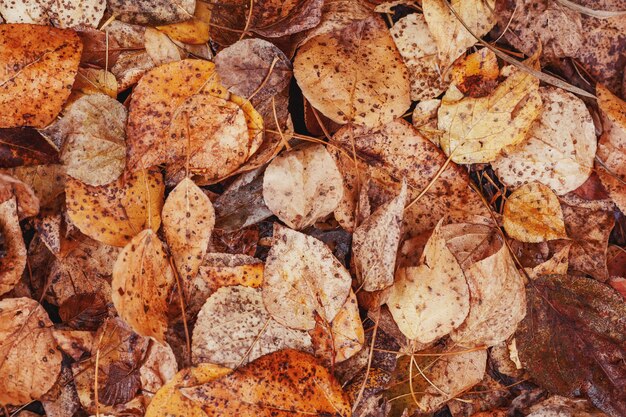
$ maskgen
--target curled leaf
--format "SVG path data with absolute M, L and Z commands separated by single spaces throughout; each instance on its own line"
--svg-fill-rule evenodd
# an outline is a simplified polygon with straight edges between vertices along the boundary
M 0 271 L 0 295 L 4 294 L 12 290 L 19 281 L 26 265 L 26 250 L 19 223 L 16 198 L 12 197 L 0 204 L 0 233 L 4 239 L 3 244 L 5 252 L 1 258 Z

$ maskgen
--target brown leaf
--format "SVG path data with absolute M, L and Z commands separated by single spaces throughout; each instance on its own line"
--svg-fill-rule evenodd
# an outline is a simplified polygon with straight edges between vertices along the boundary
M 209 417 L 225 414 L 250 417 L 271 413 L 274 417 L 284 417 L 300 415 L 346 417 L 351 415 L 351 407 L 338 382 L 313 356 L 305 353 L 287 349 L 263 356 L 247 365 L 221 378 L 193 388 L 184 388 L 180 390 L 184 395 L 200 405 Z
M 315 327 L 315 314 L 319 315 L 325 322 L 330 323 L 341 309 L 350 292 L 351 278 L 350 274 L 333 255 L 329 248 L 317 239 L 281 226 L 275 223 L 274 229 L 273 244 L 267 258 L 263 286 L 263 300 L 269 313 L 280 323 L 296 329 L 310 330 Z
M 107 0 L 107 5 L 110 12 L 116 16 L 116 18 L 124 22 L 150 26 L 181 22 L 192 18 L 196 5 L 196 0 L 178 0 L 174 2 L 163 0 Z
M 111 67 L 115 65 L 122 49 L 114 36 L 107 36 L 107 32 L 86 27 L 77 28 L 77 33 L 83 44 L 83 49 L 81 57 L 81 64 L 89 64 L 97 66 L 101 68 L 105 68 L 107 64 Z
M 79 37 L 73 31 L 28 24 L 6 24 L 0 26 L 0 62 L 4 62 L 0 76 L 0 128 L 25 126 L 44 127 L 54 120 L 70 93 L 72 84 L 78 68 L 82 47 Z
M 39 165 L 48 164 L 54 164 L 59 162 L 58 154 L 58 150 L 41 135 L 37 130 L 30 128 L 11 128 L 7 129 L 0 129 L 0 168 L 11 168 L 21 166 Z
M 127 364 L 123 362 L 115 362 L 110 364 L 106 372 L 106 384 L 99 390 L 99 399 L 103 404 L 111 406 L 128 402 L 136 395 L 141 386 L 138 370 L 132 368 Z
M 43 307 L 34 300 L 26 298 L 7 298 L 0 301 L 0 403 L 5 404 L 21 405 L 41 398 L 53 385 L 61 370 L 62 355 L 56 348 L 56 344 L 51 331 L 52 323 Z
M 40 205 L 39 200 L 32 189 L 26 184 L 19 180 L 7 175 L 0 173 L 0 203 L 14 197 L 16 198 L 18 219 L 20 220 L 37 215 L 39 213 Z
M 26 184 L 32 189 L 40 204 L 40 208 L 45 208 L 56 207 L 60 196 L 64 193 L 65 181 L 66 177 L 65 172 L 65 168 L 61 165 L 45 165 L 23 166 L 1 171 L 4 173 L 12 176 Z
M 304 95 L 316 109 L 335 122 L 342 124 L 353 122 L 358 125 L 373 127 L 387 123 L 402 115 L 410 105 L 409 93 L 410 89 L 407 70 L 383 21 L 378 17 L 372 17 L 367 19 L 353 23 L 339 31 L 317 36 L 310 40 L 299 50 L 294 62 L 294 74 Z
M 112 299 L 119 315 L 138 333 L 144 336 L 150 336 L 162 343 L 167 326 L 167 320 L 168 300 L 175 280 L 162 243 L 151 229 L 146 229 L 133 238 L 120 253 L 113 268 L 112 291 Z
M 18 219 L 17 205 L 15 197 L 0 203 L 0 233 L 3 238 L 3 249 L 6 251 L 1 259 L 0 270 L 0 295 L 4 294 L 12 290 L 19 281 L 26 265 L 26 258 L 27 254 Z
M 102 0 L 67 0 L 63 2 L 52 0 L 0 0 L 0 12 L 7 23 L 29 23 L 41 25 L 53 25 L 62 28 L 72 28 L 81 25 L 96 27 L 102 18 L 106 7 L 106 1 Z
M 108 310 L 105 301 L 99 293 L 83 293 L 81 294 L 76 294 L 72 296 L 59 306 L 59 316 L 63 322 L 73 328 L 85 330 L 97 330 L 106 318 Z

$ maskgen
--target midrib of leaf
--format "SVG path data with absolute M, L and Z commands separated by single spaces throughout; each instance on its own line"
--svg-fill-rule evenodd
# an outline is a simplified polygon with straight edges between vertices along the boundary
M 67 43 L 63 43 L 55 49 L 47 51 L 38 56 L 32 61 L 28 63 L 24 66 L 20 68 L 20 70 L 11 77 L 1 83 L 0 82 L 0 87 L 4 87 L 8 83 L 12 81 L 22 74 L 25 70 L 31 66 L 36 64 L 46 57 L 48 54 L 53 54 L 66 47 L 67 47 Z

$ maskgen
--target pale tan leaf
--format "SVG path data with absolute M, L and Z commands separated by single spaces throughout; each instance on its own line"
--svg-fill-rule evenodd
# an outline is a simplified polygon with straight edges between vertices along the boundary
M 343 195 L 342 179 L 334 161 L 323 145 L 313 145 L 284 152 L 274 159 L 265 171 L 263 183 L 263 197 L 268 208 L 282 221 L 292 228 L 297 229 L 305 229 L 334 211 Z
M 164 204 L 162 214 L 163 227 L 168 245 L 171 251 L 175 266 L 184 282 L 191 281 L 196 276 L 206 254 L 215 222 L 215 213 L 211 201 L 202 190 L 190 178 L 186 178 L 173 189 Z
M 421 343 L 428 343 L 446 335 L 461 324 L 468 314 L 470 303 L 470 296 L 467 283 L 461 267 L 450 250 L 446 247 L 446 241 L 441 232 L 441 223 L 439 223 L 427 243 L 421 258 L 421 266 L 401 268 L 396 272 L 396 281 L 391 288 L 387 304 L 398 326 L 404 335 Z
M 151 28 L 146 28 L 144 35 L 145 42 L 144 46 L 148 55 L 157 66 L 167 63 L 182 60 L 183 56 L 176 44 L 164 33 L 158 30 Z
M 348 298 L 331 323 L 331 329 L 334 349 L 335 353 L 334 362 L 337 363 L 344 361 L 354 356 L 363 348 L 365 341 L 365 336 L 362 322 L 360 318 L 358 303 L 355 294 L 351 291 Z
M 79 68 L 74 84 L 72 87 L 72 92 L 66 103 L 67 106 L 85 95 L 96 94 L 105 94 L 114 99 L 117 98 L 118 87 L 118 83 L 114 74 L 107 70 L 95 68 Z
M 240 285 L 220 288 L 208 298 L 198 316 L 192 336 L 192 359 L 195 364 L 207 362 L 234 368 L 254 360 L 263 355 L 287 348 L 291 348 L 303 351 L 311 351 L 311 338 L 306 332 L 285 327 L 272 318 L 266 310 L 263 301 L 261 290 Z
M 505 150 L 504 154 L 496 158 L 492 165 L 501 181 L 508 186 L 516 188 L 528 182 L 537 181 L 551 188 L 560 196 L 577 188 L 584 183 L 592 172 L 596 146 L 595 128 L 590 114 L 582 100 L 568 92 L 551 87 L 543 87 L 539 89 L 543 103 L 543 109 L 532 125 L 525 141 L 514 147 Z
M 173 40 L 193 45 L 203 45 L 210 41 L 210 35 L 209 35 L 211 16 L 210 6 L 204 2 L 196 2 L 196 6 L 193 18 L 182 22 L 168 25 L 158 26 L 157 29 L 169 36 Z
M 53 25 L 62 28 L 73 28 L 80 25 L 94 27 L 96 27 L 102 18 L 106 7 L 106 0 L 66 0 L 62 1 L 52 0 L 0 0 L 0 13 L 4 18 L 7 23 L 29 23 L 41 25 Z
M 1 203 L 0 204 L 0 233 L 3 238 L 3 247 L 6 252 L 1 259 L 0 270 L 0 295 L 4 294 L 12 290 L 19 281 L 26 265 L 27 259 L 27 254 L 18 219 L 18 211 L 16 199 L 13 197 Z
M 304 39 L 300 42 L 304 43 L 316 36 L 330 33 L 335 31 L 339 31 L 353 23 L 366 19 L 374 15 L 371 5 L 362 0 L 325 0 L 322 9 L 321 21 L 319 25 L 309 30 Z
M 263 287 L 263 300 L 268 311 L 274 319 L 283 324 L 296 329 L 309 330 L 315 328 L 315 314 L 330 324 L 342 307 L 350 292 L 351 280 L 350 274 L 333 255 L 329 248 L 322 242 L 312 237 L 275 224 L 273 240 L 273 245 L 267 257 Z
M 0 301 L 0 403 L 5 404 L 22 405 L 41 398 L 53 385 L 61 370 L 62 355 L 56 348 L 56 343 L 52 334 L 52 323 L 43 307 L 34 300 L 26 298 L 7 298 Z
M 505 230 L 510 237 L 522 242 L 534 243 L 563 238 L 567 237 L 561 208 L 557 197 L 548 187 L 537 182 L 533 182 L 522 186 L 513 192 L 506 200 L 503 213 L 503 225 Z
M 178 365 L 172 349 L 167 343 L 163 344 L 152 343 L 139 369 L 139 373 L 142 390 L 146 393 L 148 398 L 152 397 L 151 393 L 155 393 L 164 385 L 174 378 L 178 370 Z
M 528 276 L 532 279 L 536 279 L 543 275 L 566 275 L 569 267 L 569 255 L 572 242 L 568 242 L 555 252 L 550 259 L 533 267 L 528 267 L 524 268 Z
M 342 124 L 352 122 L 358 125 L 373 127 L 384 124 L 402 115 L 410 105 L 409 93 L 410 89 L 407 70 L 383 21 L 378 17 L 371 17 L 364 20 L 355 22 L 339 31 L 317 36 L 308 41 L 299 51 L 294 62 L 294 75 L 304 95 L 316 109 L 335 122 Z
M 31 188 L 38 199 L 41 208 L 47 208 L 54 206 L 59 196 L 64 193 L 65 181 L 66 177 L 65 172 L 65 166 L 53 164 L 48 165 L 22 166 L 0 171 L 0 172 L 10 175 L 26 184 Z
M 142 25 L 160 25 L 184 21 L 192 18 L 196 5 L 196 0 L 178 0 L 174 1 L 162 0 L 108 0 L 107 5 L 110 11 L 121 21 Z
M 0 173 L 0 204 L 15 196 L 17 207 L 17 212 L 19 220 L 39 214 L 40 203 L 32 188 L 27 184 L 11 176 Z
M 138 334 L 145 336 L 150 336 L 162 343 L 167 326 L 167 317 L 168 301 L 175 279 L 162 243 L 151 229 L 146 229 L 133 238 L 120 253 L 113 268 L 112 291 L 112 299 L 118 313 Z

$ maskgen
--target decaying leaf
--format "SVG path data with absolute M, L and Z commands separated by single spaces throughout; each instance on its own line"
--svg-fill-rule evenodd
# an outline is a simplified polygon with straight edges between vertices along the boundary
M 497 85 L 497 81 L 500 75 L 500 71 L 496 54 L 487 48 L 483 48 L 473 53 L 461 58 L 457 59 L 450 70 L 451 83 L 455 85 L 463 94 L 472 97 L 483 97 L 489 95 Z
M 5 174 L 8 174 L 24 183 L 30 187 L 39 201 L 40 208 L 47 208 L 55 205 L 59 197 L 64 191 L 66 175 L 64 166 L 56 164 L 48 165 L 21 166 L 7 170 L 1 171 Z
M 117 80 L 113 74 L 107 70 L 94 68 L 79 68 L 74 84 L 72 87 L 72 92 L 65 106 L 67 106 L 85 95 L 100 94 L 104 94 L 114 99 L 117 98 L 118 88 L 119 86 Z
M 455 85 L 451 86 L 443 97 L 438 113 L 438 128 L 442 131 L 440 141 L 442 149 L 457 163 L 475 163 L 490 162 L 496 159 L 502 149 L 513 146 L 523 141 L 533 122 L 540 112 L 542 100 L 538 92 L 539 80 L 528 73 L 514 67 L 509 66 L 502 69 L 502 74 L 507 78 L 496 87 L 490 95 L 478 98 L 464 97 Z
M 171 251 L 175 266 L 184 282 L 192 280 L 197 274 L 207 250 L 215 221 L 215 215 L 212 203 L 203 191 L 190 178 L 185 178 L 170 193 L 163 207 L 162 217 L 163 227 L 168 245 Z
M 112 291 L 112 298 L 119 315 L 138 333 L 144 336 L 151 336 L 162 343 L 164 339 L 164 334 L 167 327 L 167 316 L 168 300 L 175 280 L 162 243 L 151 229 L 146 229 L 133 238 L 120 253 L 113 268 Z
M 67 179 L 65 191 L 66 195 L 67 211 L 70 219 L 82 232 L 94 239 L 113 246 L 124 246 L 136 235 L 146 228 L 158 229 L 161 222 L 161 209 L 163 205 L 164 184 L 160 172 L 155 169 L 135 172 L 126 179 L 122 175 L 114 182 L 101 186 L 91 186 L 72 178 Z
M 0 128 L 30 126 L 41 128 L 47 126 L 59 113 L 63 104 L 70 94 L 72 85 L 77 72 L 82 49 L 80 38 L 72 31 L 43 26 L 27 24 L 5 24 L 0 26 L 0 60 L 3 64 L 0 70 Z
M 144 35 L 144 44 L 147 54 L 156 66 L 180 60 L 184 57 L 178 47 L 167 35 L 160 31 L 152 28 L 146 28 Z
M 493 162 L 493 167 L 501 181 L 507 185 L 516 188 L 528 182 L 537 181 L 551 188 L 559 195 L 572 191 L 584 183 L 592 172 L 596 148 L 596 139 L 593 121 L 583 101 L 572 94 L 552 87 L 543 87 L 539 89 L 543 104 L 543 109 L 529 130 L 526 140 L 515 147 L 509 148 Z
M 332 322 L 349 295 L 351 282 L 350 274 L 333 255 L 329 248 L 317 239 L 275 224 L 273 240 L 273 245 L 267 257 L 263 286 L 263 300 L 267 310 L 277 322 L 296 329 L 310 330 L 315 327 L 315 314 L 319 315 L 327 323 Z
M 187 44 L 200 45 L 207 43 L 210 39 L 209 31 L 210 29 L 211 13 L 209 5 L 205 2 L 197 1 L 193 18 L 182 22 L 157 27 L 157 29 L 169 36 L 170 38 Z
M 284 152 L 272 161 L 265 171 L 263 183 L 263 194 L 264 200 L 269 209 L 289 227 L 300 230 L 309 226 L 333 212 L 339 203 L 343 195 L 342 179 L 334 161 L 323 145 L 315 144 L 306 147 Z
M 32 188 L 23 182 L 13 177 L 0 173 L 0 204 L 11 198 L 15 197 L 17 208 L 18 219 L 20 220 L 37 215 L 39 213 L 40 203 Z
M 548 187 L 539 183 L 534 182 L 521 186 L 508 197 L 504 206 L 503 219 L 503 225 L 507 233 L 512 238 L 524 242 L 539 242 L 557 239 L 566 238 L 565 225 L 563 219 L 563 213 L 558 198 Z
M 96 27 L 102 18 L 106 7 L 106 1 L 102 0 L 66 0 L 62 2 L 54 0 L 0 0 L 0 13 L 4 18 L 7 23 L 26 23 L 42 25 L 46 25 L 50 24 L 62 28 L 72 28 L 80 25 Z
M 59 162 L 58 151 L 55 146 L 43 137 L 36 129 L 28 128 L 11 128 L 7 129 L 0 129 L 0 168 L 10 168 L 22 166 L 28 166 L 44 164 L 54 164 Z
M 41 305 L 34 300 L 27 298 L 6 298 L 0 301 L 0 403 L 18 405 L 25 404 L 40 398 L 52 387 L 61 370 L 62 355 L 56 348 L 56 343 L 52 333 L 52 323 L 46 312 Z
M 219 379 L 211 381 L 199 386 L 180 389 L 183 395 L 200 405 L 208 417 L 218 416 L 226 413 L 239 416 L 272 415 L 279 417 L 302 415 L 347 417 L 351 415 L 351 406 L 339 383 L 335 379 L 312 355 L 290 349 L 286 349 L 263 356 L 247 365 Z
M 449 333 L 463 322 L 467 315 L 470 307 L 470 294 L 463 271 L 452 253 L 447 247 L 445 239 L 441 232 L 441 225 L 439 224 L 428 241 L 421 257 L 421 266 L 401 268 L 396 273 L 396 281 L 391 288 L 387 302 L 391 313 L 403 334 L 410 339 L 414 339 L 421 343 L 429 343 Z
M 362 322 L 360 321 L 359 310 L 356 295 L 351 291 L 349 296 L 345 303 L 339 311 L 332 322 L 330 328 L 332 335 L 332 344 L 334 352 L 334 363 L 342 362 L 354 356 L 363 348 L 365 341 L 365 336 Z
M 285 327 L 272 318 L 266 310 L 263 301 L 261 290 L 243 286 L 230 286 L 219 289 L 209 297 L 199 314 L 192 337 L 192 356 L 194 364 L 205 363 L 212 363 L 232 368 L 236 368 L 269 353 L 289 348 L 305 351 L 311 351 L 311 339 L 306 332 Z
M 316 109 L 335 122 L 342 124 L 352 122 L 370 127 L 379 126 L 401 116 L 410 104 L 409 94 L 410 90 L 407 70 L 383 21 L 378 17 L 372 17 L 364 20 L 355 22 L 338 31 L 314 37 L 301 47 L 294 61 L 294 74 L 304 95 Z
M 401 236 L 401 228 L 407 191 L 406 183 L 403 184 L 400 194 L 392 200 L 379 208 L 360 225 L 356 229 L 353 234 L 352 243 L 353 258 L 357 273 L 357 278 L 363 290 L 368 291 L 378 291 L 393 285 L 396 261 L 396 256 Z
M 598 142 L 598 147 L 596 169 L 604 186 L 613 200 L 623 213 L 626 213 L 626 103 L 598 83 L 597 87 L 598 104 L 602 112 L 602 123 L 604 131 Z
M 163 0 L 107 0 L 108 9 L 120 20 L 124 22 L 145 25 L 160 25 L 184 21 L 192 18 L 196 5 L 196 0 L 178 0 L 174 2 Z
M 611 288 L 592 279 L 579 276 L 554 275 L 538 278 L 528 289 L 528 315 L 521 323 L 516 335 L 520 358 L 533 379 L 543 387 L 556 394 L 568 396 L 585 395 L 594 405 L 610 415 L 615 416 L 626 414 L 626 402 L 624 398 L 626 367 L 626 351 L 624 347 L 626 328 L 626 305 L 620 295 Z
M 598 410 L 594 407 L 586 399 L 575 399 L 554 395 L 539 403 L 534 405 L 529 408 L 530 414 L 527 414 L 527 417 L 608 417 L 606 414 Z
M 19 281 L 26 265 L 26 250 L 19 223 L 16 198 L 12 197 L 0 204 L 0 234 L 3 238 L 3 245 L 4 253 L 2 254 L 0 266 L 0 295 L 4 294 L 12 290 Z

